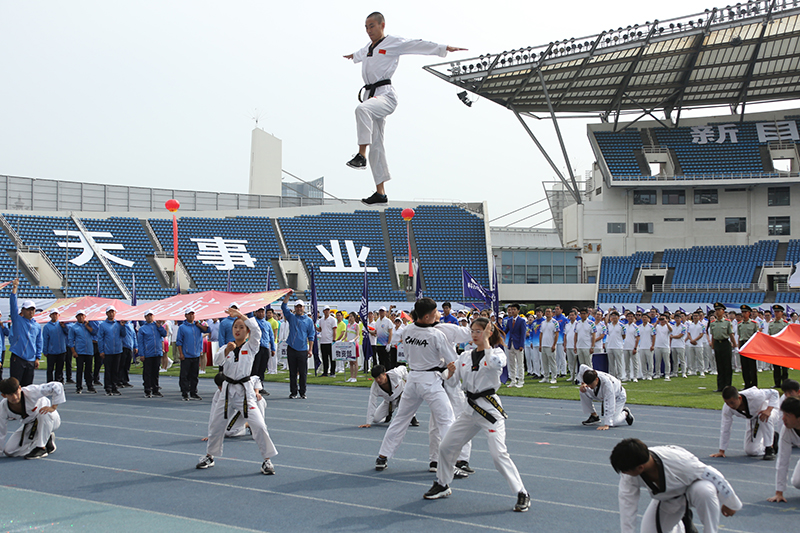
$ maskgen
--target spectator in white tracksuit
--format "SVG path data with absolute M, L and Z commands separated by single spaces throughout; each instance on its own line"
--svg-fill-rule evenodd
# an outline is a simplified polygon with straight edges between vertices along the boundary
M 619 379 L 604 372 L 596 371 L 585 365 L 581 365 L 579 371 L 582 381 L 580 388 L 580 399 L 583 412 L 590 417 L 582 423 L 588 426 L 601 421 L 598 430 L 606 430 L 614 426 L 619 426 L 625 421 L 628 425 L 632 425 L 634 418 L 629 409 L 625 405 L 627 397 L 626 392 Z M 598 417 L 592 402 L 601 402 L 603 417 Z
M 639 328 L 636 324 L 634 314 L 630 311 L 626 311 L 626 317 L 627 323 L 625 326 L 626 335 L 623 342 L 623 357 L 625 369 L 625 373 L 622 380 L 624 381 L 629 380 L 635 382 L 642 376 L 640 368 L 638 351 L 640 339 L 640 335 Z
M 634 533 L 641 489 L 649 490 L 652 499 L 642 517 L 640 532 L 645 533 L 681 533 L 685 531 L 697 531 L 692 524 L 692 507 L 696 511 L 706 533 L 718 533 L 720 512 L 727 517 L 733 516 L 743 506 L 732 487 L 718 470 L 703 463 L 694 455 L 679 446 L 657 446 L 649 448 L 639 439 L 625 439 L 616 445 L 610 456 L 611 465 L 620 476 L 618 491 L 621 533 Z
M 21 388 L 17 379 L 13 377 L 0 381 L 0 392 L 3 398 L 0 402 L 0 445 L 4 454 L 11 457 L 24 457 L 28 459 L 36 459 L 48 456 L 56 450 L 54 439 L 54 431 L 60 427 L 61 419 L 56 407 L 66 401 L 62 382 L 50 382 L 40 385 L 29 385 Z M 22 422 L 19 428 L 6 440 L 8 422 L 18 420 Z
M 747 424 L 744 436 L 744 450 L 747 455 L 754 456 L 764 456 L 765 461 L 774 459 L 773 441 L 774 435 L 774 424 L 778 415 L 777 411 L 779 397 L 777 391 L 770 389 L 759 389 L 755 387 L 739 391 L 734 386 L 728 386 L 723 389 L 722 394 L 725 404 L 722 409 L 720 441 L 718 453 L 712 454 L 711 457 L 726 457 L 725 452 L 729 442 L 732 424 L 734 416 L 747 419 Z
M 767 499 L 771 502 L 786 502 L 784 495 L 787 485 L 787 480 L 791 457 L 792 447 L 800 447 L 800 398 L 794 397 L 788 397 L 782 403 L 780 409 L 783 422 L 779 440 L 776 468 L 776 491 L 773 497 Z M 791 485 L 796 488 L 800 488 L 800 460 L 796 465 L 791 478 Z

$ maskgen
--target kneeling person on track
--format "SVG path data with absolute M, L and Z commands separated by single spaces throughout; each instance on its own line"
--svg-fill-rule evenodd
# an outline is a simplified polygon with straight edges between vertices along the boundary
M 229 421 L 229 416 L 237 407 L 241 407 L 243 416 L 249 422 L 252 434 L 264 459 L 261 468 L 261 473 L 267 475 L 276 473 L 270 458 L 278 453 L 269 435 L 263 416 L 258 412 L 256 395 L 251 378 L 253 361 L 260 347 L 261 330 L 255 318 L 249 319 L 236 309 L 230 308 L 225 312 L 235 319 L 231 329 L 235 340 L 220 348 L 214 356 L 213 365 L 224 365 L 225 379 L 218 401 L 213 404 L 210 416 L 207 455 L 195 466 L 199 469 L 205 469 L 214 466 L 214 456 L 222 454 L 224 434 Z M 254 416 L 248 416 L 252 412 Z
M 0 382 L 0 392 L 3 398 L 0 402 L 0 441 L 4 455 L 11 457 L 25 457 L 25 459 L 39 459 L 55 452 L 54 431 L 60 427 L 61 418 L 57 411 L 58 406 L 66 401 L 62 382 L 50 382 L 40 385 L 29 385 L 21 388 L 16 378 L 11 377 Z M 12 420 L 21 420 L 23 424 L 6 440 L 8 422 Z
M 606 430 L 613 426 L 618 426 L 625 422 L 629 425 L 633 424 L 634 418 L 629 409 L 625 405 L 627 397 L 626 392 L 618 378 L 604 372 L 593 370 L 584 364 L 579 367 L 579 373 L 583 381 L 580 386 L 580 399 L 583 412 L 590 416 L 582 425 L 592 425 L 599 422 L 598 430 Z M 597 415 L 593 405 L 595 401 L 602 403 L 602 418 Z
M 366 423 L 358 428 L 369 428 L 372 424 L 389 423 L 400 402 L 408 374 L 406 366 L 399 366 L 387 371 L 383 365 L 377 365 L 370 370 L 374 380 L 370 389 L 370 395 L 367 408 Z M 411 426 L 419 426 L 419 423 L 414 415 L 410 423 Z
M 460 414 L 444 435 L 439 450 L 439 461 L 441 466 L 437 471 L 437 480 L 425 495 L 424 499 L 436 499 L 448 496 L 452 493 L 449 485 L 455 474 L 457 457 L 463 446 L 473 438 L 482 429 L 487 436 L 489 448 L 496 468 L 506 479 L 517 500 L 514 511 L 525 512 L 530 508 L 530 499 L 515 465 L 508 454 L 505 442 L 505 414 L 496 391 L 500 386 L 500 375 L 507 361 L 505 353 L 499 346 L 503 344 L 503 333 L 487 319 L 482 317 L 475 320 L 471 326 L 472 339 L 477 348 L 462 353 L 457 362 L 448 366 L 449 379 L 460 380 L 471 410 Z

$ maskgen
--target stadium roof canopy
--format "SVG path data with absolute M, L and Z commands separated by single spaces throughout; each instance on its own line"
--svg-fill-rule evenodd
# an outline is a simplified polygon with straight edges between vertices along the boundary
M 571 184 L 566 181 L 520 116 L 552 118 L 560 141 L 556 115 L 589 114 L 617 124 L 621 115 L 637 111 L 641 117 L 662 109 L 669 119 L 676 112 L 672 127 L 677 126 L 681 109 L 727 105 L 743 114 L 746 103 L 800 99 L 800 0 L 760 0 L 707 10 L 702 13 L 664 21 L 656 21 L 605 31 L 589 37 L 567 39 L 547 44 L 424 67 L 428 71 L 457 86 L 512 110 L 562 180 L 580 203 L 574 178 Z M 461 93 L 462 101 L 470 105 L 466 95 Z M 569 162 L 562 142 L 565 159 Z

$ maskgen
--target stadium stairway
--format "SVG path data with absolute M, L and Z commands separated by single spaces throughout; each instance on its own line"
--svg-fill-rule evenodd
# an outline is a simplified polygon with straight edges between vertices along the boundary
M 780 242 L 778 246 L 776 253 L 775 262 L 782 262 L 787 260 L 787 255 L 789 246 L 789 242 Z

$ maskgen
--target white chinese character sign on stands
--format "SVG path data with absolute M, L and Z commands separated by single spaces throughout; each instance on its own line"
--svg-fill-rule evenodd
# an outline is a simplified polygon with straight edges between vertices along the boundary
M 203 264 L 215 266 L 219 270 L 232 270 L 238 265 L 246 266 L 250 268 L 255 268 L 254 264 L 257 259 L 252 257 L 246 249 L 247 240 L 231 239 L 225 239 L 221 237 L 214 237 L 207 239 L 197 239 L 193 238 L 190 240 L 197 244 L 199 254 L 195 257 Z
M 717 125 L 715 133 L 713 126 L 691 126 L 692 143 L 704 145 L 713 142 L 717 144 L 722 144 L 728 141 L 731 143 L 738 144 L 738 131 L 735 124 Z
M 327 261 L 335 263 L 333 266 L 326 266 L 320 267 L 320 272 L 348 272 L 359 273 L 363 272 L 364 268 L 370 249 L 369 247 L 363 246 L 358 254 L 356 254 L 355 246 L 352 240 L 344 240 L 350 266 L 345 266 L 341 248 L 338 240 L 330 240 L 331 248 L 330 252 L 322 245 L 317 245 L 316 248 Z M 377 267 L 366 267 L 366 272 L 378 272 Z
M 67 236 L 66 242 L 58 242 L 57 244 L 60 248 L 77 249 L 82 249 L 81 254 L 74 258 L 68 261 L 78 266 L 86 264 L 95 254 L 90 244 L 81 231 L 53 230 L 54 235 L 61 237 Z M 113 238 L 112 232 L 101 232 L 87 232 L 95 242 L 101 255 L 108 260 L 129 268 L 133 266 L 134 262 L 123 259 L 108 253 L 108 250 L 125 250 L 124 245 L 116 243 L 104 243 L 98 242 L 98 239 Z M 71 242 L 68 237 L 75 237 L 79 239 L 79 242 Z
M 800 139 L 796 121 L 782 121 L 759 123 L 756 124 L 759 142 L 784 141 L 799 141 Z

